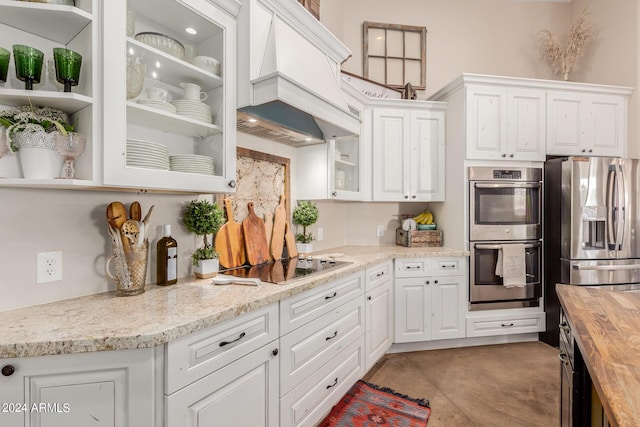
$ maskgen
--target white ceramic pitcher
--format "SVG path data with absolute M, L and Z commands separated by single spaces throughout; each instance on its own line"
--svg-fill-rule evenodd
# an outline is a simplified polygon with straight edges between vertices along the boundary
M 205 92 L 201 92 L 201 88 L 199 85 L 191 83 L 181 82 L 180 85 L 184 90 L 183 98 L 188 100 L 203 101 L 207 99 L 207 95 Z

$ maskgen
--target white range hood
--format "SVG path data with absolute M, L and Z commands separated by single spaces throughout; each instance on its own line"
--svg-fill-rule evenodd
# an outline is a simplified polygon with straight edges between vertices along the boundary
M 295 146 L 300 146 L 323 142 L 334 137 L 359 134 L 360 122 L 358 113 L 349 108 L 342 93 L 340 66 L 352 53 L 315 18 L 295 0 L 243 0 L 238 23 L 238 130 Z

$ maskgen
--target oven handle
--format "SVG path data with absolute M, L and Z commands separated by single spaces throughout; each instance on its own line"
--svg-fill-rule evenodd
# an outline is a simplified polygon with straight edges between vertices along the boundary
M 608 271 L 631 270 L 640 270 L 640 264 L 613 265 L 584 265 L 574 264 L 573 267 L 574 270 L 595 270 Z
M 498 250 L 502 248 L 503 244 L 489 244 L 491 245 L 483 244 L 475 244 L 474 247 L 475 249 L 486 250 Z M 540 243 L 534 243 L 530 244 L 524 244 L 524 248 L 536 248 L 540 247 Z M 506 243 L 504 244 L 508 244 L 510 243 Z
M 532 183 L 493 183 L 475 182 L 474 185 L 475 188 L 540 188 L 542 184 L 538 182 Z

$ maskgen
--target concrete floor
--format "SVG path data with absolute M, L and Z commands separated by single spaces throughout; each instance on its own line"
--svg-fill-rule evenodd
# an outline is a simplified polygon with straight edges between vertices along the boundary
M 429 399 L 432 411 L 427 427 L 484 426 L 510 427 L 521 426 L 559 426 L 559 389 L 560 371 L 557 349 L 540 342 L 527 342 L 496 345 L 392 354 L 385 355 L 369 372 L 363 380 L 377 385 L 389 387 L 398 392 L 412 397 Z

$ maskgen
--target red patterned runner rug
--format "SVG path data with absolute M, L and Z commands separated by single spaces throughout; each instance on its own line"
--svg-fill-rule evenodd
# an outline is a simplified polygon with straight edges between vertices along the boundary
M 397 393 L 390 389 L 377 386 L 360 380 L 354 385 L 321 423 L 318 427 L 371 427 L 379 425 L 394 427 L 426 427 L 431 411 L 428 399 L 414 399 Z

